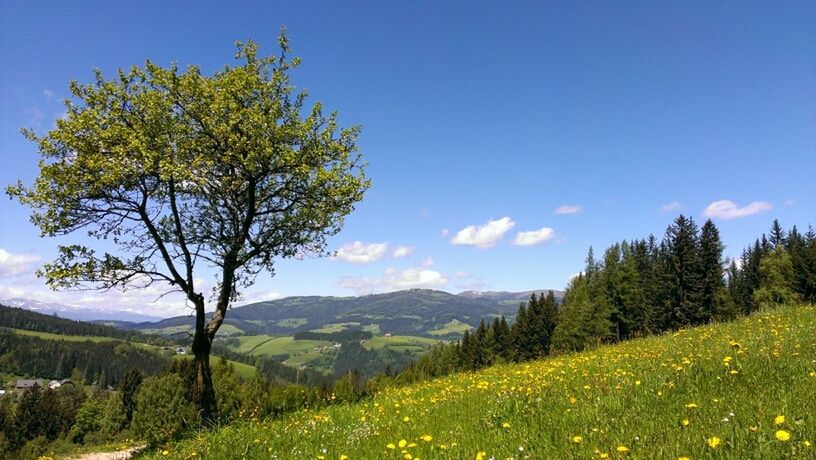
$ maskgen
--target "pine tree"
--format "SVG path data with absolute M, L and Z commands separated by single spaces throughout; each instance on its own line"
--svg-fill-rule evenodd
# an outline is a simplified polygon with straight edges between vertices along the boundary
M 700 301 L 704 322 L 709 322 L 729 315 L 728 300 L 724 298 L 726 294 L 725 290 L 722 255 L 724 247 L 717 228 L 711 220 L 707 220 L 701 229 L 700 244 L 700 262 L 701 294 Z
M 122 401 L 125 411 L 126 425 L 129 425 L 132 420 L 133 411 L 135 410 L 135 395 L 144 378 L 142 372 L 137 368 L 129 368 L 126 372 L 119 384 L 118 389 L 122 395 Z
M 775 248 L 784 244 L 786 240 L 785 233 L 782 228 L 777 219 L 774 219 L 770 232 L 769 239 L 770 237 L 770 243 L 774 249 Z
M 701 308 L 702 287 L 699 251 L 699 237 L 697 227 L 692 218 L 680 215 L 667 230 L 664 239 L 664 262 L 661 267 L 663 271 L 661 274 L 662 306 L 663 329 L 674 329 L 703 323 L 705 316 Z

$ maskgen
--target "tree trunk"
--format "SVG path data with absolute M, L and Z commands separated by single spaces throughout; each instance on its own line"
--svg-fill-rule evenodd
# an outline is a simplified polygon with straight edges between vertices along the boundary
M 203 330 L 199 330 L 195 333 L 192 351 L 193 349 L 195 364 L 195 374 L 194 401 L 197 405 L 202 419 L 207 423 L 211 423 L 216 421 L 218 415 L 217 404 L 210 369 L 209 360 L 211 345 L 211 341 Z

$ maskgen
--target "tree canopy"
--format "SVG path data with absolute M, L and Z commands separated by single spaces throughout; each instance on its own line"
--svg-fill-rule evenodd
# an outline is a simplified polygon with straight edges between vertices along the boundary
M 45 237 L 84 232 L 89 238 L 107 241 L 96 248 L 85 245 L 60 245 L 57 259 L 39 270 L 52 288 L 97 289 L 145 287 L 158 282 L 184 294 L 196 312 L 196 336 L 192 350 L 197 354 L 207 352 L 229 306 L 261 271 L 273 273 L 276 259 L 327 255 L 326 238 L 339 232 L 345 219 L 370 185 L 357 145 L 360 127 L 340 128 L 336 111 L 325 115 L 320 102 L 306 108 L 306 91 L 296 91 L 289 76 L 300 60 L 291 57 L 286 35 L 281 32 L 279 56 L 260 57 L 255 42 L 237 43 L 236 66 L 227 66 L 207 77 L 197 65 L 181 70 L 175 63 L 165 68 L 148 60 L 143 67 L 134 66 L 107 80 L 98 69 L 93 84 L 71 83 L 66 115 L 53 130 L 42 136 L 25 129 L 24 134 L 38 145 L 41 155 L 40 172 L 33 185 L 14 184 L 6 192 L 32 208 L 31 219 Z M 216 270 L 217 281 L 211 293 L 204 292 L 197 280 L 203 270 Z M 205 325 L 205 302 L 213 300 L 216 312 Z

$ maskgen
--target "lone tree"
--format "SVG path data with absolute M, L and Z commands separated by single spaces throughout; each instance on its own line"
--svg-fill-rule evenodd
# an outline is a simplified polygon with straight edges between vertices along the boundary
M 30 188 L 19 182 L 7 188 L 7 193 L 32 209 L 31 219 L 45 237 L 82 233 L 93 239 L 107 241 L 97 247 L 117 248 L 109 253 L 81 245 L 59 246 L 57 259 L 44 265 L 38 272 L 53 289 L 91 289 L 98 290 L 144 288 L 155 283 L 166 283 L 167 292 L 182 292 L 196 316 L 193 342 L 196 376 L 194 396 L 202 417 L 209 421 L 218 415 L 208 359 L 212 342 L 231 304 L 262 270 L 273 273 L 276 259 L 327 255 L 326 238 L 336 233 L 370 184 L 356 146 L 360 127 L 339 128 L 335 112 L 325 116 L 320 103 L 305 109 L 306 92 L 295 92 L 289 76 L 300 60 L 289 57 L 288 41 L 281 31 L 279 56 L 259 57 L 255 42 L 237 43 L 236 64 L 207 77 L 194 65 L 181 72 L 175 63 L 166 69 L 148 61 L 143 68 L 120 69 L 116 77 L 108 80 L 96 69 L 94 84 L 70 83 L 71 100 L 66 100 L 67 116 L 42 138 L 27 129 L 22 133 L 37 144 L 42 158 L 38 177 Z M 205 292 L 196 280 L 202 273 L 216 272 L 217 283 L 211 292 Z M 209 322 L 205 312 L 208 302 L 215 305 Z

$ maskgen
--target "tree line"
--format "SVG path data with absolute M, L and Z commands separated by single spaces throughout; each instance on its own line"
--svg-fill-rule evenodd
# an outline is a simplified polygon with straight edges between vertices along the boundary
M 472 332 L 466 332 L 460 341 L 435 347 L 418 361 L 391 378 L 397 381 L 410 382 L 463 370 L 474 370 L 500 362 L 519 362 L 543 357 L 551 354 L 582 350 L 589 347 L 721 321 L 728 321 L 764 308 L 800 302 L 816 303 L 816 233 L 811 226 L 804 234 L 794 227 L 786 232 L 775 219 L 769 233 L 761 236 L 736 259 L 728 261 L 723 256 L 724 246 L 716 226 L 710 219 L 700 228 L 691 217 L 679 215 L 668 228 L 660 242 L 655 236 L 612 244 L 598 259 L 590 246 L 584 269 L 570 281 L 560 307 L 552 294 L 531 297 L 529 301 L 521 304 L 512 327 L 503 316 L 481 324 Z
M 67 319 L 56 316 L 46 315 L 19 308 L 0 305 L 0 325 L 6 328 L 19 329 L 65 335 L 107 337 L 134 342 L 146 343 L 155 345 L 170 346 L 180 343 L 167 337 L 145 334 L 141 332 L 122 330 L 111 326 Z

